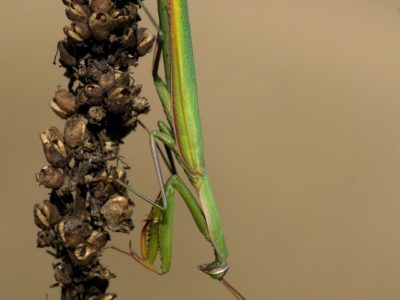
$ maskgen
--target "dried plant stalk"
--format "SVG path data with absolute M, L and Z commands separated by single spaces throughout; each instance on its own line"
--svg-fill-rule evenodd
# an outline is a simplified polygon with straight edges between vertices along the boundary
M 73 22 L 64 28 L 66 38 L 58 42 L 59 61 L 69 81 L 68 89 L 58 89 L 50 103 L 51 109 L 61 118 L 66 119 L 63 132 L 53 126 L 41 133 L 40 137 L 48 164 L 41 169 L 37 175 L 37 182 L 51 190 L 48 199 L 34 205 L 34 222 L 40 229 L 37 238 L 37 246 L 41 248 L 50 248 L 49 252 L 55 257 L 54 270 L 55 285 L 61 285 L 61 299 L 115 299 L 117 295 L 106 292 L 110 279 L 116 276 L 100 263 L 99 258 L 110 237 L 109 231 L 129 233 L 133 228 L 132 216 L 134 205 L 123 186 L 119 185 L 116 181 L 127 182 L 125 170 L 119 159 L 119 148 L 123 138 L 135 128 L 138 116 L 149 112 L 149 105 L 146 99 L 140 96 L 141 85 L 135 84 L 129 73 L 129 68 L 137 65 L 138 58 L 151 50 L 155 38 L 146 29 L 138 27 L 139 15 L 137 1 L 109 0 L 62 0 L 66 7 L 66 16 Z

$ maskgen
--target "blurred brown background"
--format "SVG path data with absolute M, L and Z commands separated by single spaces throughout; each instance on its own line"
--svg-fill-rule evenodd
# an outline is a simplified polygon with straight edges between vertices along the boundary
M 226 278 L 250 299 L 299 300 L 333 299 L 337 300 L 400 299 L 400 26 L 399 1 L 311 1 L 260 0 L 250 1 L 191 1 L 190 7 L 208 167 L 218 201 L 230 254 L 231 270 Z M 52 258 L 42 249 L 35 249 L 36 229 L 32 220 L 32 205 L 46 197 L 46 191 L 35 184 L 34 175 L 45 162 L 38 136 L 39 132 L 52 125 L 63 126 L 46 105 L 58 85 L 65 86 L 62 69 L 52 65 L 57 41 L 63 37 L 62 28 L 67 22 L 61 1 L 23 1 L 0 1 L 0 87 L 1 186 L 0 231 L 0 299 L 46 299 L 59 299 L 59 290 L 47 288 L 52 284 Z M 175 223 L 173 268 L 170 273 L 162 277 L 150 273 L 128 258 L 110 250 L 104 253 L 104 260 L 118 276 L 109 289 L 118 293 L 120 299 L 233 299 L 221 286 L 197 271 L 196 266 L 212 259 L 212 250 L 197 231 L 182 202 L 178 202 Z M 130 177 L 137 187 L 151 196 L 158 192 L 145 133 L 139 129 L 128 141 L 122 152 L 132 166 Z M 144 120 L 152 129 L 162 114 L 150 77 L 151 56 L 146 56 L 135 72 L 136 80 L 143 84 L 143 95 L 151 100 L 152 111 Z M 149 206 L 134 197 L 137 207 L 134 217 L 137 228 L 132 236 L 116 238 L 112 244 L 125 248 L 130 237 L 138 248 L 138 233 Z M 154 12 L 155 0 L 147 0 L 148 5 Z

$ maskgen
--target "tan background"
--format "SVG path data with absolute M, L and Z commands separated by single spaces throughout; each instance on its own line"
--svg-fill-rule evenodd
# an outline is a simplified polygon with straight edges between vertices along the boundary
M 231 272 L 226 277 L 250 299 L 337 300 L 400 299 L 400 26 L 399 1 L 326 1 L 312 0 L 192 1 L 190 6 L 208 166 L 218 200 L 230 253 Z M 36 230 L 32 220 L 32 205 L 46 198 L 46 191 L 34 182 L 34 173 L 45 163 L 37 133 L 51 125 L 63 126 L 46 105 L 58 85 L 66 86 L 61 70 L 51 64 L 57 43 L 62 37 L 62 28 L 67 22 L 61 1 L 22 1 L 0 1 L 0 95 L 1 179 L 0 238 L 0 299 L 44 299 L 46 293 L 53 299 L 59 299 L 59 290 L 47 288 L 52 282 L 51 257 L 42 249 L 35 249 Z M 211 259 L 211 249 L 197 232 L 184 206 L 179 202 L 176 213 L 173 267 L 169 275 L 158 277 L 143 269 L 128 258 L 107 250 L 103 259 L 118 276 L 109 290 L 118 292 L 121 299 L 232 299 L 222 287 L 196 270 L 196 266 Z M 123 152 L 133 168 L 130 176 L 138 188 L 152 196 L 157 190 L 145 133 L 141 131 L 129 138 Z M 151 100 L 153 111 L 144 119 L 151 128 L 162 115 L 150 78 L 150 55 L 141 61 L 136 73 L 137 82 L 144 84 L 143 94 Z M 134 216 L 137 228 L 131 237 L 137 247 L 139 227 L 149 206 L 136 199 L 138 209 Z M 113 243 L 127 248 L 128 236 Z M 153 9 L 155 0 L 148 0 L 148 6 Z

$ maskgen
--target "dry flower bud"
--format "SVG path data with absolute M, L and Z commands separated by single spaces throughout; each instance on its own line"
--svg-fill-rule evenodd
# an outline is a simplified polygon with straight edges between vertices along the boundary
M 107 12 L 107 13 L 111 10 L 112 6 L 111 0 L 92 0 L 90 5 L 91 9 L 95 12 Z
M 91 234 L 87 240 L 88 243 L 95 247 L 96 250 L 99 251 L 103 249 L 103 248 L 110 239 L 110 238 L 109 234 L 105 231 L 102 231 L 94 230 Z
M 65 142 L 69 147 L 73 149 L 78 147 L 82 145 L 85 139 L 86 133 L 86 127 L 87 121 L 84 117 L 80 116 L 76 116 L 78 117 L 72 117 L 67 120 L 65 124 L 64 133 L 64 138 Z
M 97 253 L 95 247 L 86 243 L 81 243 L 77 245 L 72 254 L 71 257 L 74 264 L 80 266 L 85 266 L 91 263 L 97 257 Z
M 50 101 L 49 105 L 54 112 L 59 116 L 64 119 L 66 118 L 75 112 L 76 108 L 76 97 L 71 93 L 64 89 L 60 89 L 55 92 L 54 98 Z
M 98 12 L 100 13 L 94 13 L 90 16 L 89 21 L 89 26 L 92 32 L 93 37 L 97 40 L 102 41 L 106 40 L 109 38 L 110 32 L 112 28 L 112 22 L 108 14 L 106 13 Z
M 122 232 L 129 233 L 133 227 L 131 217 L 133 213 L 134 204 L 131 200 L 126 197 L 119 195 L 114 195 L 102 206 L 101 211 L 102 214 L 106 220 L 108 228 L 113 231 L 118 232 Z
M 137 49 L 139 56 L 143 56 L 149 52 L 151 51 L 153 44 L 155 40 L 155 36 L 149 33 L 149 31 L 145 28 L 139 28 L 137 32 L 137 42 L 138 44 Z
M 146 113 L 149 111 L 150 107 L 150 106 L 146 98 L 142 97 L 136 97 L 134 100 L 133 106 L 133 110 L 139 114 Z
M 60 57 L 60 61 L 63 65 L 72 67 L 77 65 L 77 61 L 75 57 L 71 54 L 72 50 L 71 50 L 69 45 L 67 41 L 59 41 L 58 45 L 58 49 Z
M 63 184 L 64 180 L 64 172 L 61 168 L 56 168 L 50 165 L 47 165 L 42 168 L 39 173 L 36 174 L 36 179 L 40 184 L 45 186 L 47 188 L 56 189 L 60 188 Z
M 113 72 L 111 71 L 108 72 L 100 75 L 99 78 L 98 83 L 100 87 L 104 89 L 104 91 L 108 92 L 113 86 L 115 82 L 115 76 Z
M 70 4 L 66 10 L 66 14 L 68 18 L 72 21 L 77 22 L 86 22 L 90 14 L 90 10 L 86 5 L 82 5 L 73 3 L 71 4 Z
M 38 203 L 34 205 L 34 220 L 36 225 L 40 228 L 45 229 L 49 229 L 60 220 L 60 216 L 58 211 L 56 207 L 47 200 L 46 200 L 42 203 Z
M 55 127 L 51 127 L 50 129 L 45 131 L 41 133 L 40 138 L 42 142 L 43 147 L 45 156 L 48 162 L 52 165 L 56 167 L 65 167 L 69 160 L 69 153 L 64 145 L 63 136 L 59 130 Z
M 92 106 L 91 108 L 90 106 L 88 113 L 89 119 L 88 121 L 93 124 L 100 124 L 101 121 L 105 118 L 106 114 L 106 113 L 102 106 Z
M 90 98 L 99 98 L 102 96 L 103 96 L 104 91 L 102 87 L 96 84 L 89 84 L 84 87 L 84 89 L 85 95 Z

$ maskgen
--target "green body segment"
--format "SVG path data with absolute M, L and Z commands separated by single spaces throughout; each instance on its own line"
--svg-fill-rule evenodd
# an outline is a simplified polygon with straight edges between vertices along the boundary
M 198 95 L 195 70 L 190 27 L 187 4 L 187 0 L 168 0 L 169 22 L 169 31 L 171 78 L 171 102 L 173 114 L 174 129 L 176 141 L 182 157 L 189 171 L 195 176 L 202 173 L 204 169 L 204 160 L 203 141 L 198 101 Z

